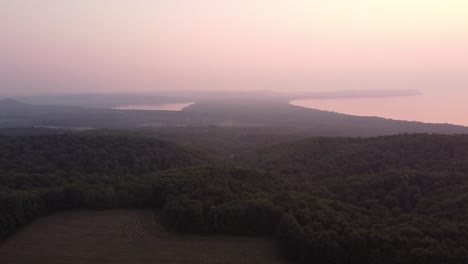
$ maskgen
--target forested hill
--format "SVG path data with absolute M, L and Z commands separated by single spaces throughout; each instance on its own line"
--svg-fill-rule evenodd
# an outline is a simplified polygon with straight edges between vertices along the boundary
M 291 105 L 283 102 L 254 100 L 230 101 L 226 99 L 197 103 L 181 111 L 148 111 L 83 108 L 70 106 L 36 105 L 23 103 L 11 100 L 0 101 L 0 128 L 36 127 L 79 130 L 86 129 L 120 129 L 131 130 L 149 128 L 159 129 L 170 127 L 174 128 L 197 127 L 247 128 L 268 131 L 273 131 L 277 134 L 291 133 L 312 136 L 362 136 L 366 137 L 404 133 L 468 134 L 468 127 L 446 124 L 435 124 L 393 120 L 376 117 L 362 117 L 304 108 Z
M 52 135 L 32 136 L 0 136 L 0 237 L 13 233 L 21 226 L 42 215 L 61 210 L 86 207 L 100 209 L 118 207 L 148 207 L 154 204 L 152 197 L 151 185 L 143 181 L 144 176 L 149 173 L 159 175 L 168 170 L 216 163 L 211 161 L 200 151 L 181 147 L 173 143 L 163 141 L 152 138 L 135 136 L 128 133 L 64 133 Z
M 223 164 L 207 159 L 205 154 L 152 138 L 112 134 L 81 133 L 28 137 L 0 137 L 0 237 L 13 233 L 20 227 L 38 217 L 55 211 L 82 208 L 104 209 L 145 207 L 158 209 L 169 227 L 185 232 L 224 233 L 243 235 L 274 235 L 281 253 L 297 263 L 340 264 L 468 264 L 468 136 L 450 136 L 419 134 L 371 138 L 313 138 L 293 143 L 280 144 L 262 150 L 248 163 L 251 168 Z
M 311 136 L 335 136 L 354 137 L 358 136 L 369 137 L 384 135 L 392 135 L 404 133 L 427 133 L 450 134 L 468 134 L 468 127 L 446 124 L 437 124 L 397 120 L 375 117 L 356 116 L 333 112 L 305 108 L 296 106 L 281 102 L 265 102 L 257 100 L 246 100 L 241 102 L 231 101 L 226 99 L 215 102 L 203 102 L 192 105 L 184 109 L 184 112 L 197 113 L 203 113 L 215 120 L 228 120 L 235 121 L 239 124 L 255 125 L 274 128 L 278 132 L 283 131 L 305 133 Z
M 287 196 L 290 201 L 289 233 L 283 236 L 292 257 L 296 256 L 305 263 L 435 263 L 468 263 L 468 135 L 449 136 L 420 134 L 372 138 L 313 138 L 294 143 L 277 145 L 260 151 L 258 167 L 281 174 L 283 179 L 295 184 L 297 192 L 290 192 Z
M 367 173 L 376 173 L 392 169 L 411 169 L 421 171 L 459 171 L 468 173 L 468 135 L 451 135 L 453 136 L 422 134 L 386 136 L 371 138 L 312 138 L 291 143 L 281 144 L 259 150 L 258 155 L 257 166 L 267 170 L 272 170 L 286 175 L 316 177 L 339 177 Z
M 129 136 L 66 133 L 55 135 L 19 137 L 0 136 L 0 186 L 18 189 L 28 186 L 53 187 L 73 183 L 94 183 L 109 182 L 116 183 L 125 178 L 129 178 L 148 173 L 181 167 L 205 164 L 207 160 L 202 152 L 181 148 L 173 143 L 141 137 Z

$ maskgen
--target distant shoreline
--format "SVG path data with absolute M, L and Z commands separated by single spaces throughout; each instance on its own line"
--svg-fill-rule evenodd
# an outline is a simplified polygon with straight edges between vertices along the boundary
M 295 97 L 289 101 L 303 100 L 322 99 L 354 99 L 377 98 L 400 97 L 420 96 L 424 94 L 418 90 L 414 89 L 410 89 L 406 90 L 347 90 L 331 92 L 295 92 Z
M 195 102 L 191 102 L 189 103 L 180 103 L 160 104 L 155 104 L 147 105 L 149 104 L 143 105 L 129 105 L 121 106 L 113 108 L 113 109 L 120 110 L 138 110 L 159 111 L 181 111 L 186 108 L 194 104 L 195 104 Z
M 311 98 L 290 100 L 288 103 L 294 106 L 351 115 L 367 117 L 379 117 L 397 120 L 445 124 L 455 124 L 464 126 L 468 126 L 468 122 L 464 114 L 468 109 L 463 99 L 455 95 L 446 95 L 444 96 L 432 94 L 421 94 L 417 95 L 386 96 L 376 97 L 346 97 L 324 98 Z M 450 104 L 444 104 L 448 101 L 453 102 Z

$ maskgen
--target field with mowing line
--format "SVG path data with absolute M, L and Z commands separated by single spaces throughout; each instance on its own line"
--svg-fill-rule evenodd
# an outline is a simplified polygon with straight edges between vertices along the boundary
M 29 225 L 0 245 L 0 263 L 5 264 L 79 264 L 115 264 L 146 264 L 223 263 L 229 264 L 264 263 L 288 263 L 278 256 L 273 239 L 265 238 L 229 236 L 202 236 L 176 233 L 166 230 L 159 224 L 158 217 L 150 211 L 136 210 L 111 210 L 107 211 L 73 211 L 51 215 L 40 219 Z

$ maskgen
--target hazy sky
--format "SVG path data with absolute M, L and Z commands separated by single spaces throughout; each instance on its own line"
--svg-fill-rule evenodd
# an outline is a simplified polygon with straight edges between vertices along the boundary
M 211 89 L 264 89 L 324 91 L 350 89 L 392 89 L 449 90 L 462 92 L 468 89 L 468 0 L 217 0 L 0 0 L 0 90 L 2 94 L 59 92 L 88 92 Z

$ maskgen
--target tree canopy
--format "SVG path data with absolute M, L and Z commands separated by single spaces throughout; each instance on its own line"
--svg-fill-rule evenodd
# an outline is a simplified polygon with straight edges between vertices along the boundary
M 0 137 L 0 235 L 5 236 L 13 233 L 21 226 L 42 215 L 59 210 L 78 208 L 92 208 L 96 209 L 145 207 L 160 210 L 168 226 L 183 232 L 224 233 L 243 235 L 270 235 L 275 237 L 283 254 L 298 263 L 394 264 L 433 263 L 462 264 L 468 260 L 468 136 L 404 135 L 370 138 L 314 138 L 262 148 L 245 163 L 221 162 L 200 151 L 147 137 L 124 135 L 86 134 L 87 133 L 20 137 Z

